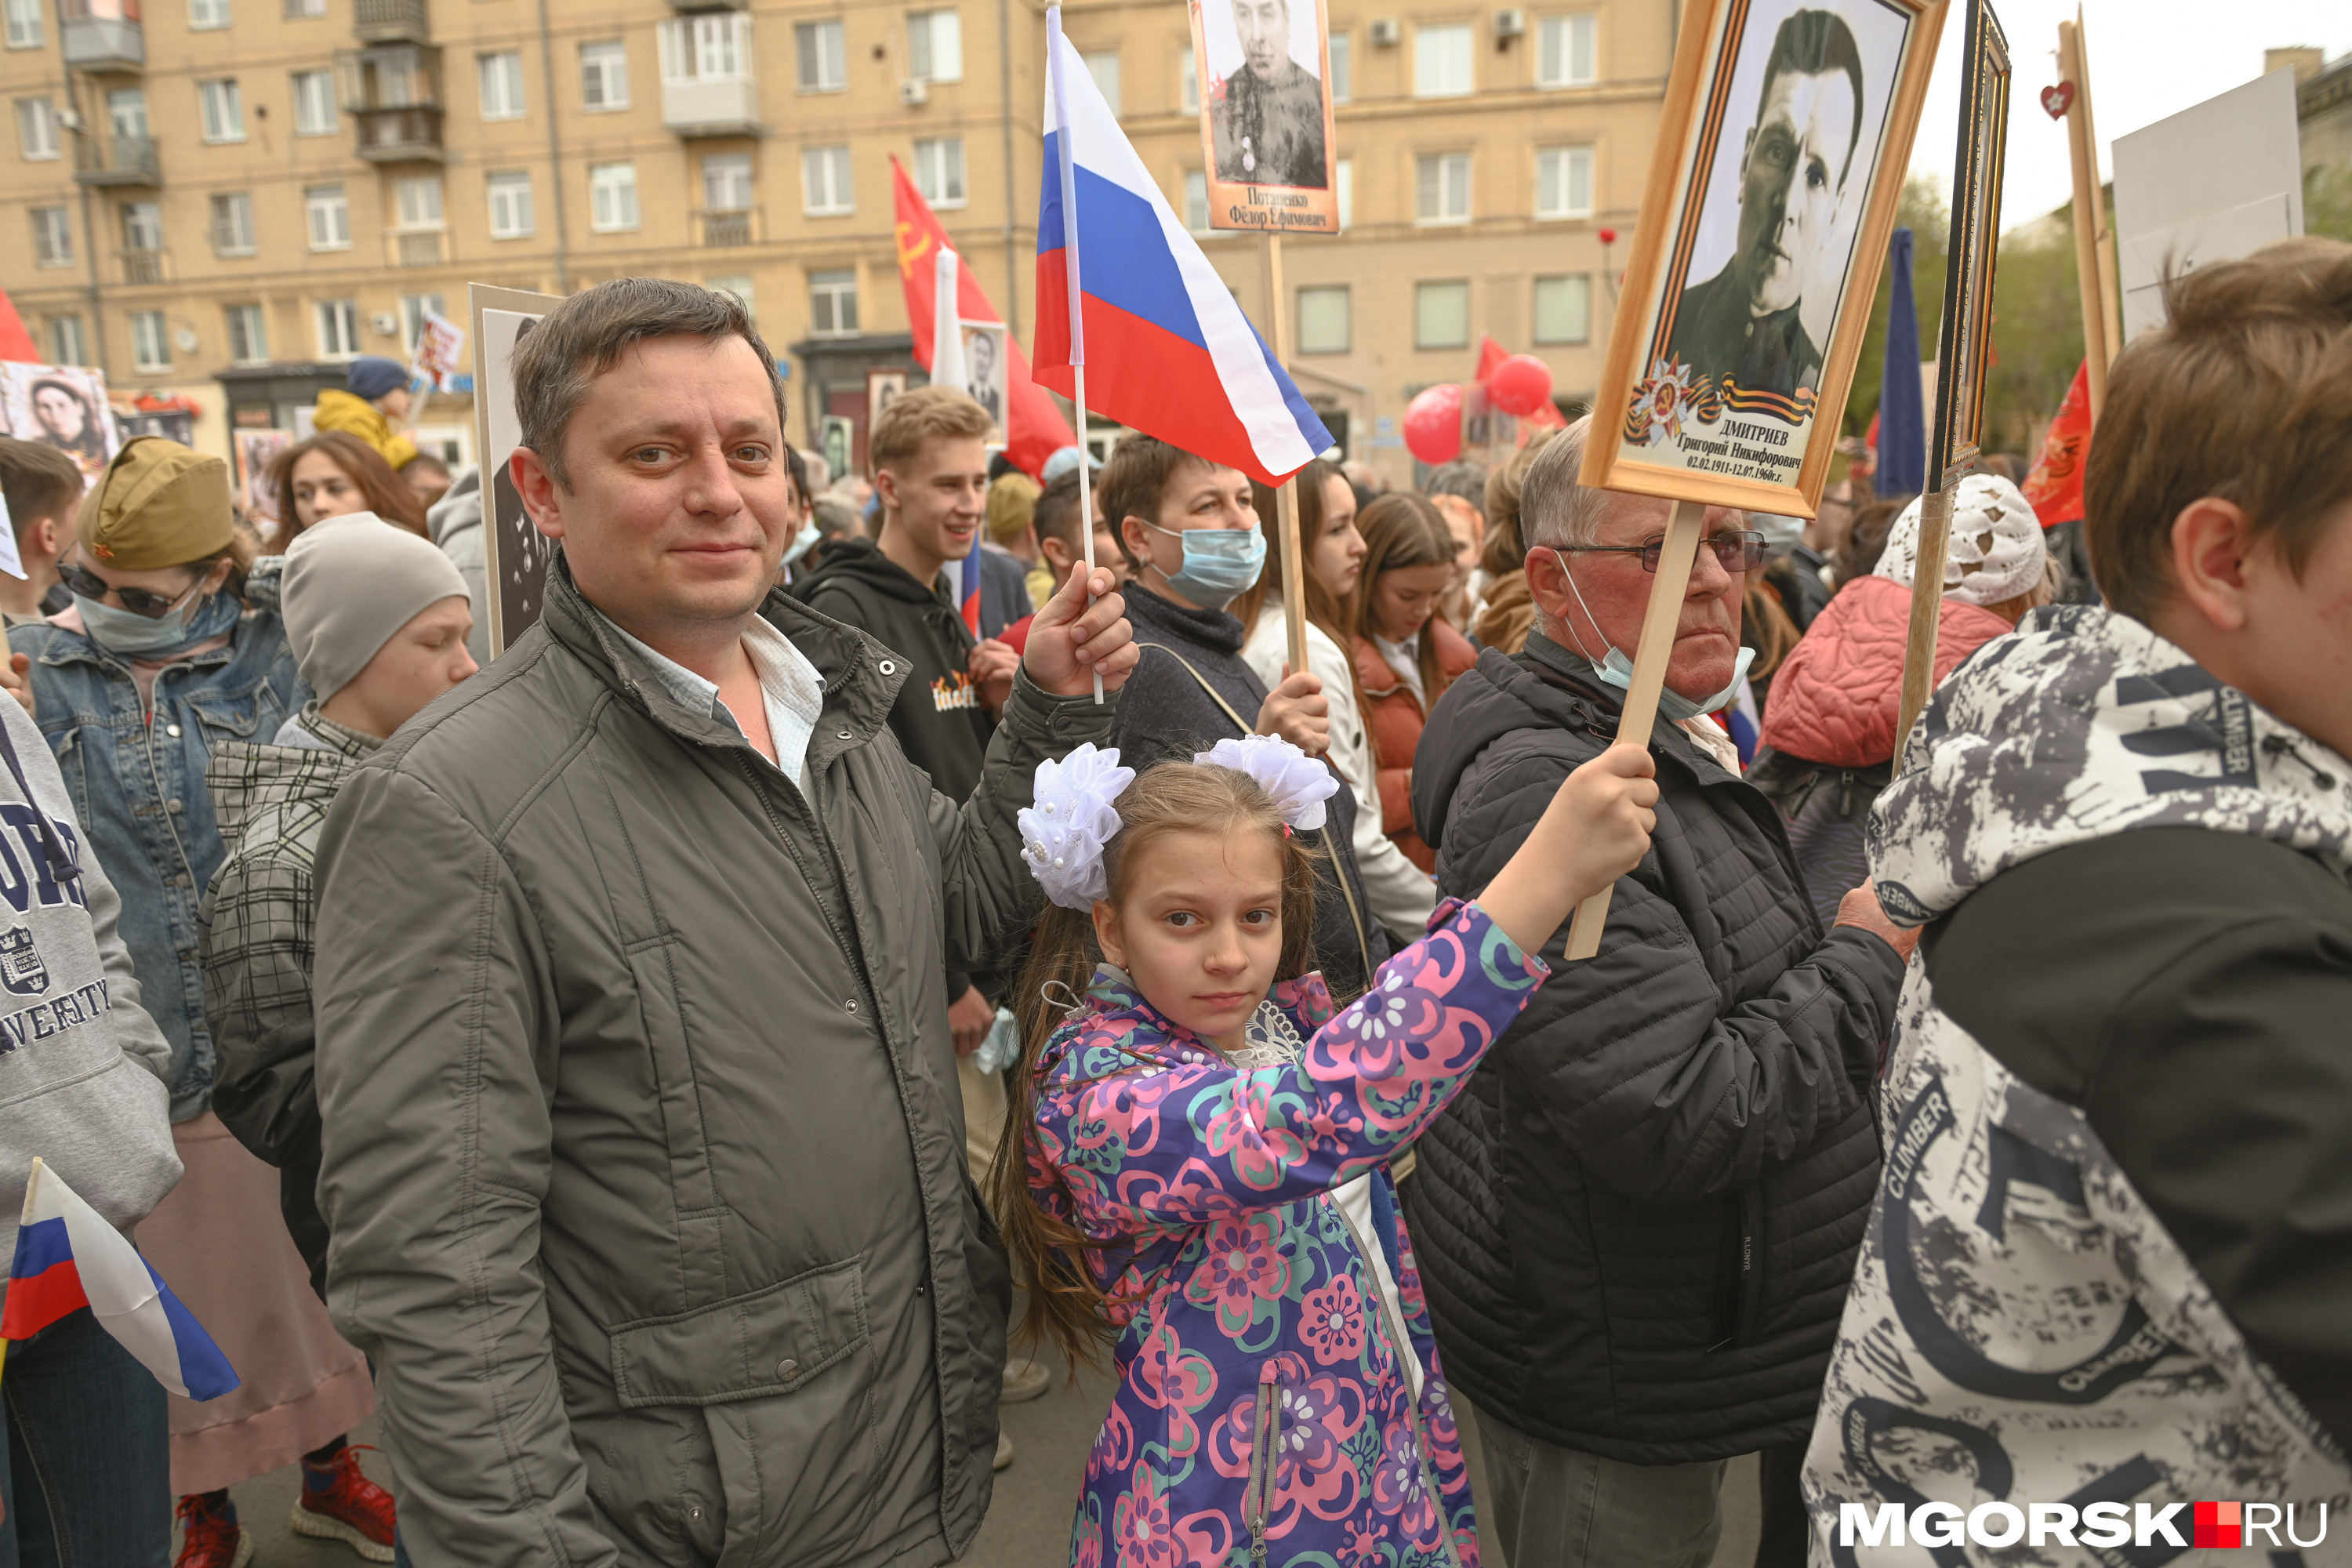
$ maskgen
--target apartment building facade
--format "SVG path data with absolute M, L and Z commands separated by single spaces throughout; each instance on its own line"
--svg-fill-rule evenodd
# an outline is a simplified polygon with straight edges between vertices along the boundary
M 1045 16 L 1027 0 L 766 1 L 721 9 L 693 0 L 4 0 L 0 91 L 10 102 L 16 144 L 0 156 L 0 191 L 21 217 L 0 230 L 6 288 L 50 360 L 101 367 L 117 395 L 182 394 L 199 408 L 198 444 L 226 455 L 232 426 L 288 427 L 356 353 L 407 354 L 426 308 L 460 317 L 468 281 L 562 293 L 612 277 L 656 272 L 740 292 L 794 376 L 796 441 L 813 445 L 823 416 L 850 417 L 862 445 L 866 372 L 909 363 L 889 162 L 902 163 L 1024 342 L 1032 325 Z M 1469 375 L 1481 333 L 1548 360 L 1563 404 L 1591 391 L 1653 139 L 1675 30 L 1673 0 L 1562 0 L 1523 9 L 1422 0 L 1330 0 L 1344 235 L 1285 244 L 1294 371 L 1352 454 L 1410 475 L 1395 430 L 1413 391 Z M 1072 0 L 1064 24 L 1145 161 L 1262 331 L 1269 306 L 1262 239 L 1208 232 L 1189 21 L 1179 0 Z M 423 416 L 425 435 L 471 458 L 469 399 L 439 396 Z

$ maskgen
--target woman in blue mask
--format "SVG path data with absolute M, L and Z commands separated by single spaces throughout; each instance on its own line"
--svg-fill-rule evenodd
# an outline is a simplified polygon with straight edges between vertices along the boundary
M 366 1363 L 333 1332 L 278 1214 L 277 1173 L 241 1148 L 209 1108 L 216 1062 L 203 1008 L 199 917 L 207 886 L 225 854 L 205 777 L 212 750 L 228 741 L 268 742 L 308 699 L 275 605 L 275 568 L 256 571 L 254 543 L 233 526 L 227 466 L 168 440 L 146 437 L 126 443 L 81 505 L 78 543 L 58 563 L 74 605 L 47 624 L 16 628 L 10 648 L 27 657 L 36 722 L 56 757 L 91 848 L 121 895 L 121 934 L 142 986 L 142 1001 L 170 1045 L 171 1116 L 184 1177 L 140 1227 L 142 1248 L 227 1355 L 243 1386 L 203 1405 L 172 1397 L 172 1474 L 185 1524 L 179 1563 L 229 1565 L 241 1544 L 227 1487 L 306 1458 L 306 1491 L 314 1482 L 339 1515 L 333 1528 L 313 1528 L 321 1510 L 312 1505 L 302 1532 L 368 1535 L 373 1513 L 390 1514 L 390 1499 L 360 1477 L 341 1438 L 373 1408 Z

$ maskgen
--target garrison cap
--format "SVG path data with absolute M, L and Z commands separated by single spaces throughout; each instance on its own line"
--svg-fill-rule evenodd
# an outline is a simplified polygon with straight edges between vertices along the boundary
M 79 540 L 103 567 L 127 571 L 149 570 L 201 561 L 230 547 L 234 535 L 227 463 L 159 437 L 139 437 L 126 442 L 82 502 L 78 526 Z

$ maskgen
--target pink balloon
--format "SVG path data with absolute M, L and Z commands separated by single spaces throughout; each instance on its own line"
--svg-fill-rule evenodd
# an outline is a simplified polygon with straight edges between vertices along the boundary
M 1460 452 L 1463 390 L 1459 384 L 1445 384 L 1428 387 L 1411 400 L 1404 416 L 1404 440 L 1410 451 L 1424 463 L 1440 464 L 1455 458 Z
M 1553 380 L 1548 365 L 1535 355 L 1513 354 L 1504 359 L 1488 378 L 1488 395 L 1494 407 L 1517 417 L 1528 416 L 1550 400 Z

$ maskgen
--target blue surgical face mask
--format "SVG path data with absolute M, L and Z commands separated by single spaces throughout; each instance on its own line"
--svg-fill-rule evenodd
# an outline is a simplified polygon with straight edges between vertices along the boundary
M 1742 646 L 1736 659 L 1734 674 L 1727 686 L 1705 700 L 1693 700 L 1662 685 L 1658 710 L 1670 720 L 1677 721 L 1717 711 L 1732 704 L 1753 660 L 1756 649 Z M 1613 644 L 1607 647 L 1604 660 L 1592 661 L 1578 638 L 1579 647 L 1602 683 L 1629 691 L 1633 671 L 1633 662 Z M 1560 552 L 1553 552 L 1578 603 L 1597 629 L 1599 624 L 1584 602 Z
M 167 658 L 235 627 L 243 609 L 238 601 L 225 595 L 200 595 L 192 591 L 181 608 L 156 619 L 143 616 L 77 595 L 73 595 L 90 639 L 119 655 L 152 659 Z
M 783 564 L 789 566 L 795 563 L 817 543 L 821 535 L 818 528 L 813 520 L 806 523 L 787 549 L 782 559 Z
M 1220 609 L 1257 583 L 1266 559 L 1266 543 L 1262 529 L 1255 524 L 1245 530 L 1209 527 L 1180 531 L 1146 523 L 1147 527 L 1180 539 L 1183 547 L 1182 567 L 1176 573 L 1164 574 L 1171 587 L 1192 602 L 1209 609 Z

